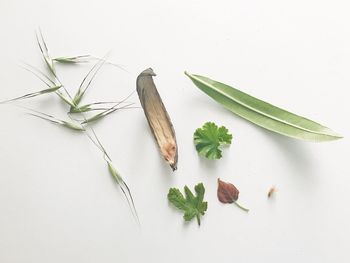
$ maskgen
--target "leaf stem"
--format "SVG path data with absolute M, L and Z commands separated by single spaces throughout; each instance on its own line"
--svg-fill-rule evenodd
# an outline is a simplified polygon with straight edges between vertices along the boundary
M 248 211 L 250 210 L 242 206 L 238 203 L 237 202 L 233 202 L 235 205 L 241 209 L 246 212 L 250 212 Z
M 196 217 L 198 225 L 200 226 L 201 222 L 200 221 L 200 217 L 197 213 Z

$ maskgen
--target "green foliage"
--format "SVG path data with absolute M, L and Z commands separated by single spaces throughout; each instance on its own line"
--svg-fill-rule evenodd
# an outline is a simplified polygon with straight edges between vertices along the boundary
M 211 122 L 206 122 L 203 127 L 197 129 L 194 134 L 194 141 L 196 149 L 199 154 L 209 159 L 220 159 L 222 156 L 222 151 L 218 148 L 222 145 L 227 145 L 231 144 L 232 139 L 232 135 L 228 133 L 228 129 L 224 126 L 218 127 L 215 123 Z
M 298 139 L 316 142 L 328 141 L 342 138 L 343 137 L 330 129 L 320 124 L 306 118 L 297 115 L 270 104 L 225 84 L 216 81 L 203 76 L 188 74 L 190 73 L 184 72 L 200 90 L 201 90 L 216 101 L 235 114 L 257 125 L 269 130 L 280 134 Z
M 35 92 L 26 94 L 22 96 L 18 97 L 8 100 L 0 102 L 0 104 L 5 103 L 12 102 L 25 99 L 32 98 L 37 96 L 54 92 L 58 91 L 61 87 L 62 86 L 56 86 L 52 87 Z
M 68 113 L 69 120 L 63 120 L 54 116 L 32 109 L 17 105 L 16 106 L 29 110 L 29 114 L 36 117 L 68 129 L 80 132 L 86 135 L 91 141 L 103 154 L 103 158 L 107 163 L 109 171 L 119 186 L 129 206 L 136 221 L 139 223 L 139 221 L 135 205 L 130 189 L 113 165 L 112 160 L 101 143 L 92 127 L 88 128 L 88 123 L 98 120 L 120 109 L 124 109 L 131 108 L 132 103 L 127 103 L 123 100 L 119 102 L 96 102 L 80 106 L 78 106 L 88 88 L 101 67 L 106 62 L 104 58 L 98 60 L 81 82 L 78 90 L 73 98 L 59 79 L 55 67 L 55 63 L 76 64 L 86 62 L 94 58 L 88 55 L 71 57 L 61 57 L 53 59 L 49 54 L 49 50 L 40 29 L 36 35 L 39 48 L 45 62 L 46 68 L 49 72 L 48 75 L 35 67 L 26 63 L 21 67 L 30 72 L 45 84 L 48 88 L 36 92 L 30 93 L 11 99 L 0 102 L 2 104 L 31 98 L 46 94 L 56 94 L 64 102 L 71 107 Z M 88 118 L 83 113 L 92 111 L 101 111 L 100 113 Z M 72 119 L 71 113 L 78 113 L 84 120 Z M 106 107 L 110 104 L 115 104 L 111 107 Z M 123 104 L 120 108 L 117 106 Z
M 194 196 L 190 189 L 186 185 L 184 188 L 185 194 L 185 198 L 178 188 L 170 188 L 168 195 L 168 200 L 177 208 L 184 211 L 184 216 L 185 221 L 189 221 L 196 217 L 198 225 L 200 225 L 200 216 L 205 214 L 205 212 L 207 209 L 207 202 L 203 202 L 205 190 L 204 186 L 201 182 L 195 186 L 196 196 Z

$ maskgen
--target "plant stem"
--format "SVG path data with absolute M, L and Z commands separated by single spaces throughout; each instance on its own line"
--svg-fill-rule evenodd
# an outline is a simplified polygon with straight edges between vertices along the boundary
M 200 216 L 198 215 L 196 215 L 197 222 L 200 227 L 201 222 L 200 221 Z
M 246 212 L 250 212 L 248 211 L 250 210 L 240 205 L 239 203 L 235 202 L 234 203 L 235 205 Z

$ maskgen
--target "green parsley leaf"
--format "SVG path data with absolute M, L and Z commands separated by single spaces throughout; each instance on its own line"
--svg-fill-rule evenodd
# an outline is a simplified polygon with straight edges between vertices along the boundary
M 196 217 L 198 225 L 200 225 L 200 216 L 205 214 L 205 212 L 207 209 L 207 202 L 203 202 L 205 190 L 203 183 L 198 183 L 195 187 L 196 196 L 194 196 L 190 189 L 186 186 L 184 187 L 185 197 L 183 195 L 177 188 L 170 188 L 168 195 L 168 200 L 177 208 L 184 211 L 184 216 L 185 221 L 189 221 Z
M 194 141 L 197 152 L 201 155 L 209 159 L 220 159 L 222 156 L 222 152 L 218 147 L 222 145 L 227 145 L 231 144 L 232 139 L 232 135 L 228 133 L 228 129 L 224 126 L 218 127 L 215 123 L 211 122 L 206 122 L 203 127 L 197 129 L 194 134 Z

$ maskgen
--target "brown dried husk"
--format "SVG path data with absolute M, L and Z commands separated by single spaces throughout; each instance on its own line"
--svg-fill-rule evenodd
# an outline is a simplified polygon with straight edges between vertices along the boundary
M 154 83 L 153 78 L 156 75 L 150 67 L 142 72 L 140 74 L 137 78 L 137 90 L 141 104 L 150 127 L 153 134 L 158 144 L 160 151 L 164 158 L 169 164 L 173 170 L 173 171 L 177 169 L 178 154 L 178 150 L 175 133 L 172 123 Z

